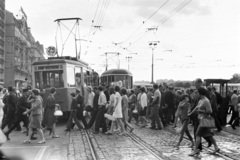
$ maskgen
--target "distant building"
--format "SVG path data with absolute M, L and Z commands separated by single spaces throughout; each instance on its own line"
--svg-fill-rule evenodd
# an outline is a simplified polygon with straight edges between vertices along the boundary
M 9 11 L 5 11 L 6 18 L 5 29 L 5 52 L 6 50 L 5 59 L 5 70 L 4 85 L 5 87 L 9 86 L 13 86 L 19 89 L 21 89 L 27 78 L 29 84 L 31 85 L 32 81 L 32 63 L 37 60 L 44 59 L 44 51 L 43 46 L 37 40 L 37 43 L 31 33 L 31 31 L 27 23 L 27 17 L 22 8 L 21 8 L 20 12 L 23 12 L 19 20 Z
M 5 29 L 4 31 L 5 25 L 4 26 L 5 20 L 5 0 L 1 0 L 0 3 L 0 85 L 4 85 L 4 66 L 5 60 L 4 56 L 5 54 L 4 49 Z

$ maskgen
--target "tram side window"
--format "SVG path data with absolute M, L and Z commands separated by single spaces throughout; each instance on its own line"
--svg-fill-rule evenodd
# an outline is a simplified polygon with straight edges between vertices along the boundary
M 68 66 L 67 69 L 67 81 L 68 87 L 75 87 L 76 86 L 75 81 L 75 74 L 74 67 L 72 67 Z
M 81 68 L 76 67 L 75 70 L 75 76 L 76 86 L 79 88 L 81 85 Z
M 42 74 L 42 79 L 43 83 L 42 83 L 43 88 L 49 88 L 53 87 L 58 88 L 64 87 L 63 75 L 63 71 L 61 70 L 57 71 L 43 71 Z

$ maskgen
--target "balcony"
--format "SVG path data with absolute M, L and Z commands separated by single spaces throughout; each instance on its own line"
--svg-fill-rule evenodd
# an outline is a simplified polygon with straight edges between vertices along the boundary
M 0 73 L 3 73 L 4 71 L 4 69 L 2 68 L 0 68 Z

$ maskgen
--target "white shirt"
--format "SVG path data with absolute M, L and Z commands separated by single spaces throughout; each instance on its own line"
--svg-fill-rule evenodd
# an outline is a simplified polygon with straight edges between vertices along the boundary
M 93 101 L 95 94 L 96 93 L 92 92 L 88 94 L 87 106 L 88 105 L 92 107 L 93 107 Z
M 140 103 L 142 108 L 146 107 L 147 105 L 148 98 L 147 97 L 146 93 L 142 93 L 141 96 Z
M 98 101 L 98 105 L 103 106 L 101 105 L 106 105 L 107 103 L 106 97 L 104 93 L 102 92 L 104 91 L 101 91 L 99 97 Z

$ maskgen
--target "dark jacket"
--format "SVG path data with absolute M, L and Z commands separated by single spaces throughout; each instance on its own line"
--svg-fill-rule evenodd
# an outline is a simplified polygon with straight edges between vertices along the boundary
M 18 99 L 17 106 L 16 114 L 20 114 L 20 115 L 24 114 L 22 113 L 26 111 L 26 110 L 31 108 L 31 104 L 27 102 L 27 98 L 24 96 L 22 96 Z
M 74 111 L 75 110 L 76 111 L 78 106 L 76 98 L 73 98 L 71 104 L 71 110 Z
M 16 109 L 17 97 L 15 93 L 11 92 L 10 92 L 8 97 L 7 100 L 7 104 L 8 108 L 7 109 L 11 111 L 17 110 Z
M 78 105 L 80 105 L 80 107 L 84 107 L 83 106 L 84 99 L 83 98 L 79 93 L 76 98 L 77 104 Z
M 94 110 L 97 110 L 98 108 L 98 100 L 100 95 L 99 92 L 96 92 L 93 100 L 93 106 Z
M 174 106 L 174 102 L 175 96 L 173 92 L 172 91 L 168 91 L 166 92 L 165 93 L 165 103 L 169 106 L 167 107 L 173 108 Z

